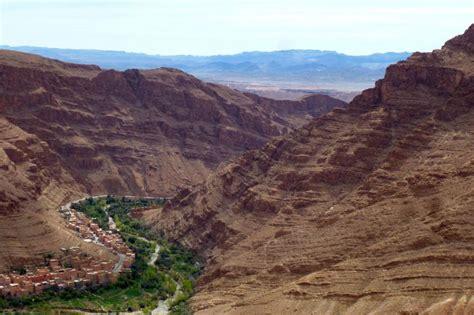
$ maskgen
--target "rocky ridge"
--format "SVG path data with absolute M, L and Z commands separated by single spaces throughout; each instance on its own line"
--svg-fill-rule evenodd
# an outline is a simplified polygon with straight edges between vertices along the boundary
M 283 134 L 335 106 L 345 106 L 344 102 L 327 97 L 320 101 L 310 111 L 300 107 L 310 100 L 279 102 L 266 99 L 263 106 L 251 95 L 246 95 L 220 85 L 205 83 L 179 70 L 164 68 L 153 70 L 129 70 L 122 72 L 111 70 L 102 70 L 96 66 L 70 64 L 26 54 L 2 50 L 0 54 L 0 115 L 21 128 L 47 142 L 51 149 L 59 155 L 61 162 L 74 178 L 91 194 L 104 193 L 120 193 L 142 195 L 172 195 L 178 187 L 189 187 L 201 181 L 221 162 L 235 156 L 242 151 L 258 148 L 272 137 Z
M 263 149 L 250 151 L 220 168 L 196 189 L 183 191 L 160 212 L 154 214 L 155 227 L 206 256 L 207 266 L 192 304 L 198 314 L 474 314 L 474 217 L 472 213 L 474 202 L 474 24 L 465 33 L 447 42 L 442 49 L 427 53 L 416 53 L 406 60 L 388 67 L 384 78 L 355 98 L 346 109 L 335 110 L 286 135 L 270 141 Z

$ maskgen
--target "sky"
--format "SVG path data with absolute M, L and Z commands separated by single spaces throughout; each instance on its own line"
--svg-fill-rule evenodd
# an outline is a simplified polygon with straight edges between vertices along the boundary
M 62 48 L 116 50 L 166 55 L 184 54 L 199 55 L 231 54 L 246 51 L 267 51 L 291 49 L 309 49 L 330 50 L 357 55 L 393 51 L 429 51 L 441 47 L 446 40 L 464 31 L 474 20 L 474 0 L 324 0 L 131 0 L 0 0 L 0 45 L 18 46 L 23 45 Z

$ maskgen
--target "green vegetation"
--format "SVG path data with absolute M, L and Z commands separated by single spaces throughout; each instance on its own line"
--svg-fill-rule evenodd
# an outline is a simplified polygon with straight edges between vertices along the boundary
M 104 209 L 106 205 L 106 199 L 99 199 L 87 198 L 85 201 L 77 203 L 72 204 L 72 208 L 84 213 L 90 218 L 91 218 L 103 229 L 108 229 L 108 215 Z
M 79 290 L 68 289 L 60 292 L 55 290 L 49 290 L 40 295 L 6 300 L 0 298 L 0 308 L 18 309 L 23 308 L 43 314 L 46 313 L 52 313 L 54 309 L 68 309 L 101 311 L 108 310 L 114 310 L 129 311 L 141 309 L 146 312 L 152 310 L 156 304 L 156 295 L 149 291 L 143 290 L 137 285 L 125 286 L 129 283 L 120 281 L 112 286 Z
M 41 295 L 9 300 L 0 299 L 0 309 L 11 308 L 25 308 L 43 313 L 47 313 L 55 309 L 77 309 L 95 311 L 132 311 L 141 310 L 148 313 L 158 305 L 158 301 L 170 298 L 170 313 L 176 315 L 191 314 L 187 302 L 193 291 L 195 280 L 200 271 L 200 266 L 195 255 L 180 245 L 171 243 L 139 221 L 130 216 L 131 210 L 138 207 L 163 206 L 165 199 L 144 199 L 134 200 L 126 198 L 116 198 L 109 196 L 105 198 L 95 199 L 90 198 L 80 203 L 74 204 L 73 208 L 84 213 L 95 220 L 104 229 L 108 229 L 108 216 L 113 217 L 120 234 L 129 247 L 133 249 L 136 255 L 136 259 L 129 273 L 122 274 L 116 283 L 107 287 L 91 288 L 80 290 L 66 290 L 61 292 L 50 290 Z M 160 249 L 159 255 L 154 265 L 148 264 L 158 245 Z

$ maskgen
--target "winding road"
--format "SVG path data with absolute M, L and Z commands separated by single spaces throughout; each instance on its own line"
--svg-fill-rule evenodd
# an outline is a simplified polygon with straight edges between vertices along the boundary
M 181 290 L 181 288 L 180 284 L 175 281 L 176 287 L 176 289 L 174 295 L 165 300 L 159 300 L 158 302 L 158 306 L 154 309 L 151 311 L 151 315 L 168 315 L 169 313 L 169 307 L 173 301 L 177 298 Z M 136 237 L 139 239 L 146 242 L 155 244 L 155 249 L 154 253 L 150 256 L 150 260 L 148 261 L 148 265 L 150 266 L 154 266 L 156 262 L 159 257 L 159 253 L 161 249 L 160 245 L 153 241 L 151 241 L 143 237 Z
M 158 244 L 155 244 L 155 250 L 153 254 L 151 255 L 150 260 L 148 263 L 149 266 L 154 266 L 154 265 L 157 260 L 159 256 L 159 252 L 161 248 Z

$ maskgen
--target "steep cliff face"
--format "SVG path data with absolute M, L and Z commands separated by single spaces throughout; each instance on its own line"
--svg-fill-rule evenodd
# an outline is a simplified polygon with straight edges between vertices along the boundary
M 260 147 L 271 137 L 282 134 L 298 126 L 334 105 L 345 106 L 343 102 L 327 97 L 316 110 L 307 111 L 303 109 L 282 111 L 282 107 L 300 107 L 304 102 L 275 102 L 267 99 L 264 106 L 255 101 L 253 97 L 219 85 L 205 83 L 180 71 L 171 69 L 112 71 L 102 71 L 99 67 L 69 64 L 22 53 L 0 50 L 0 115 L 32 134 L 47 142 L 51 149 L 59 155 L 61 162 L 74 178 L 91 193 L 125 193 L 159 195 L 172 195 L 178 187 L 189 187 L 201 181 L 221 162 L 243 151 Z
M 183 191 L 155 216 L 156 228 L 192 247 L 207 258 L 207 266 L 192 305 L 198 314 L 311 314 L 474 314 L 474 250 L 474 86 L 474 24 L 462 35 L 448 41 L 442 49 L 429 53 L 417 53 L 405 61 L 389 66 L 383 80 L 354 99 L 346 109 L 338 109 L 285 136 L 272 140 L 262 149 L 249 152 L 220 168 L 202 185 L 192 191 Z
M 41 253 L 56 250 L 78 240 L 59 228 L 53 228 L 59 219 L 56 210 L 60 205 L 85 194 L 111 194 L 172 196 L 179 187 L 190 187 L 201 181 L 221 162 L 245 150 L 260 147 L 271 137 L 287 132 L 318 113 L 301 110 L 283 112 L 268 99 L 264 107 L 251 97 L 222 86 L 204 83 L 189 75 L 174 69 L 111 71 L 104 71 L 95 66 L 69 64 L 33 55 L 0 50 L 0 244 L 0 269 L 41 257 Z M 328 98 L 320 106 L 346 105 L 337 100 Z M 298 107 L 302 101 L 285 103 L 291 107 Z

